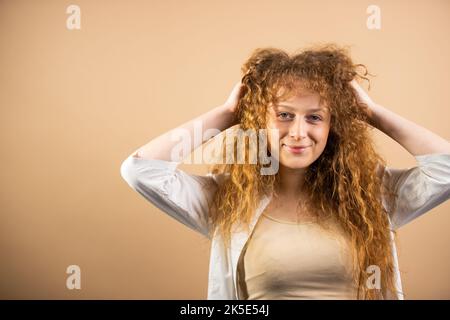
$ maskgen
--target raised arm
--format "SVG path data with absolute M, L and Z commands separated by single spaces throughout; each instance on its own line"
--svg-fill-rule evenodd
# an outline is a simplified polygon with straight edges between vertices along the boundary
M 370 124 L 390 137 L 400 144 L 410 153 L 414 156 L 441 153 L 450 154 L 450 143 L 443 138 L 427 129 L 409 120 L 378 104 L 373 101 L 356 81 L 352 80 L 350 83 L 354 90 L 359 101 L 367 105 L 368 109 L 368 113 L 371 120 Z
M 235 112 L 241 91 L 242 85 L 239 81 L 235 85 L 230 95 L 225 103 L 209 111 L 204 114 L 177 127 L 155 138 L 137 150 L 134 154 L 134 156 L 146 159 L 156 159 L 170 161 L 174 161 L 171 157 L 172 150 L 179 142 L 173 140 L 172 135 L 178 132 L 185 132 L 191 136 L 190 141 L 192 141 L 190 151 L 194 150 L 210 138 L 203 139 L 203 133 L 210 129 L 215 129 L 222 131 L 236 124 L 237 124 Z M 202 139 L 196 140 L 194 138 L 194 127 L 196 123 L 201 123 L 204 132 L 201 133 Z
M 133 189 L 150 202 L 176 220 L 190 228 L 209 238 L 212 237 L 209 213 L 209 204 L 213 198 L 217 185 L 216 177 L 212 175 L 193 175 L 177 168 L 178 164 L 184 159 L 171 159 L 171 152 L 178 142 L 173 141 L 171 134 L 180 129 L 193 138 L 196 121 L 201 121 L 203 130 L 216 129 L 216 134 L 225 129 L 235 124 L 236 120 L 235 113 L 242 87 L 239 82 L 234 87 L 228 99 L 225 103 L 190 121 L 155 138 L 129 156 L 123 161 L 120 169 L 122 177 L 129 185 Z M 195 141 L 189 147 L 188 153 L 182 156 L 186 156 L 204 141 Z
M 382 168 L 383 182 L 387 189 L 399 195 L 393 204 L 383 198 L 383 203 L 390 215 L 393 229 L 397 229 L 446 201 L 450 198 L 450 145 L 448 141 L 419 125 L 402 117 L 387 109 L 373 102 L 363 89 L 354 80 L 350 83 L 355 91 L 357 99 L 366 105 L 371 125 L 382 131 L 396 141 L 414 156 L 417 162 L 417 166 L 409 168 Z

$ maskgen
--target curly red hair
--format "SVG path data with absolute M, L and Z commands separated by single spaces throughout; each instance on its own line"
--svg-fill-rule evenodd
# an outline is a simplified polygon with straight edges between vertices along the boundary
M 257 130 L 266 128 L 267 107 L 305 89 L 318 93 L 328 107 L 331 113 L 330 131 L 325 149 L 318 159 L 306 169 L 305 182 L 308 206 L 321 222 L 332 215 L 349 237 L 353 253 L 355 281 L 358 288 L 358 298 L 371 299 L 381 298 L 386 291 L 394 292 L 392 241 L 388 214 L 381 202 L 383 192 L 391 201 L 396 195 L 383 188 L 381 170 L 386 164 L 385 160 L 376 152 L 370 134 L 369 120 L 365 110 L 366 106 L 358 102 L 354 93 L 349 84 L 353 78 L 367 79 L 367 68 L 361 64 L 354 64 L 347 49 L 331 44 L 303 50 L 291 55 L 280 49 L 270 47 L 256 49 L 242 66 L 243 91 L 237 109 L 240 128 L 244 130 L 252 129 Z M 231 226 L 236 223 L 241 223 L 248 227 L 262 194 L 276 191 L 277 175 L 260 175 L 261 164 L 234 164 L 215 164 L 210 171 L 214 173 L 228 173 L 228 178 L 219 187 L 210 208 L 213 230 L 218 229 L 228 245 L 231 235 Z M 382 290 L 367 289 L 366 283 L 368 276 L 365 269 L 374 264 L 380 268 L 382 277 Z

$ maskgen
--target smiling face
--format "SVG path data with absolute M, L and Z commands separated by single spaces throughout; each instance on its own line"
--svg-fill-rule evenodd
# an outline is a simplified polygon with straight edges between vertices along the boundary
M 279 159 L 280 166 L 292 169 L 301 169 L 306 168 L 316 160 L 321 155 L 325 148 L 327 141 L 330 128 L 331 118 L 328 108 L 321 104 L 319 94 L 303 90 L 285 101 L 281 101 L 276 105 L 271 105 L 267 111 L 267 129 L 278 129 L 279 137 L 279 141 L 274 141 L 269 133 L 268 139 L 269 147 L 274 143 L 278 143 L 279 147 L 279 154 L 274 156 Z M 305 147 L 303 148 L 294 148 L 296 147 Z

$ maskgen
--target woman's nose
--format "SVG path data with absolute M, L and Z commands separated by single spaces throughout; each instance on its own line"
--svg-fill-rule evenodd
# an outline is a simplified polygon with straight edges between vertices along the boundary
M 305 137 L 306 133 L 306 128 L 307 124 L 303 122 L 304 121 L 300 118 L 298 118 L 293 121 L 291 126 L 290 127 L 290 136 L 294 139 L 300 139 Z

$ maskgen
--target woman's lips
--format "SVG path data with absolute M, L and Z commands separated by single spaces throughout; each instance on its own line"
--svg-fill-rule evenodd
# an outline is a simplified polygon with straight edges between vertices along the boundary
M 305 152 L 305 150 L 310 146 L 304 147 L 293 147 L 283 144 L 282 147 L 284 147 L 290 152 L 296 154 L 300 154 L 304 152 Z

